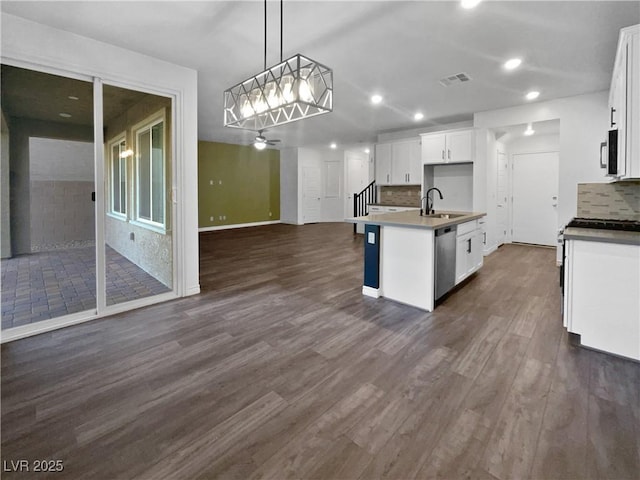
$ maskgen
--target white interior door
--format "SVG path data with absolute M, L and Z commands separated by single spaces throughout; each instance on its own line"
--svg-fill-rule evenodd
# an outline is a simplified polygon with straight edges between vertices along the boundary
M 497 230 L 496 234 L 498 247 L 508 241 L 508 237 L 507 233 L 509 228 L 508 179 L 508 164 L 507 155 L 502 152 L 497 152 L 497 167 L 496 200 L 497 206 L 496 213 L 496 217 Z
M 321 221 L 321 171 L 319 166 L 313 165 L 303 166 L 303 212 L 302 210 L 303 223 L 313 223 Z
M 367 154 L 363 152 L 353 151 L 346 151 L 346 182 L 345 211 L 344 213 L 345 217 L 353 217 L 353 204 L 354 194 L 362 191 L 369 184 L 368 158 Z
M 557 215 L 559 155 L 556 151 L 546 153 L 537 153 L 517 154 L 513 155 L 513 241 L 527 243 L 552 246 L 557 245 L 557 228 L 558 224 Z

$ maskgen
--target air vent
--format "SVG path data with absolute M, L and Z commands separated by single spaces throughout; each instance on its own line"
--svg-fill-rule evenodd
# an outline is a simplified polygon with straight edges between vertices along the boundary
M 472 79 L 465 73 L 460 73 L 445 77 L 439 80 L 440 84 L 446 87 L 456 84 L 470 81 Z

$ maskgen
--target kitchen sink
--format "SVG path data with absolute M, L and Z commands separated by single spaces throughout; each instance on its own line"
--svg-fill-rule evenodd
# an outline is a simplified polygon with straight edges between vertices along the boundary
M 427 217 L 434 218 L 448 219 L 452 219 L 462 217 L 466 215 L 467 214 L 437 213 L 433 213 L 435 214 L 431 214 L 427 215 Z

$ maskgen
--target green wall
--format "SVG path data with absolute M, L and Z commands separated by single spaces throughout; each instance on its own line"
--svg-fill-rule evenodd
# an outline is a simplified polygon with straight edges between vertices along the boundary
M 258 151 L 252 146 L 246 146 L 200 141 L 198 150 L 199 228 L 205 227 L 280 220 L 280 151 L 269 149 Z M 222 221 L 219 216 L 227 216 Z

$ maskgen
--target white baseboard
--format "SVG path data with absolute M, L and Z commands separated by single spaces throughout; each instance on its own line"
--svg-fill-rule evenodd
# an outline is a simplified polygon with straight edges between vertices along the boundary
M 185 296 L 189 296 L 197 294 L 199 294 L 201 290 L 200 289 L 200 284 L 197 284 L 197 285 L 189 287 L 187 287 L 185 294 Z
M 363 295 L 368 296 L 374 298 L 378 298 L 381 296 L 380 293 L 380 289 L 367 286 L 362 286 L 362 291 Z
M 267 225 L 278 224 L 282 222 L 279 219 L 274 221 L 268 221 L 247 223 L 216 226 L 199 228 L 198 231 L 201 232 L 205 232 L 230 229 L 250 227 Z
M 483 255 L 486 256 L 487 256 L 494 252 L 498 249 L 498 247 L 497 245 L 493 245 L 493 246 L 483 250 Z

